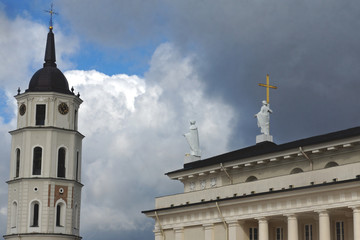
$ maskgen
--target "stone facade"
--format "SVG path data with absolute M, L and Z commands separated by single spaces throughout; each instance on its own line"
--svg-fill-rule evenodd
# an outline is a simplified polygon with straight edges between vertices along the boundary
M 184 185 L 184 193 L 156 198 L 155 209 L 142 212 L 155 220 L 155 240 L 202 240 L 214 240 L 218 239 L 241 240 L 360 240 L 360 127 L 346 130 L 279 145 L 267 142 L 211 158 L 187 164 L 183 168 L 166 174 L 172 179 L 181 181 Z

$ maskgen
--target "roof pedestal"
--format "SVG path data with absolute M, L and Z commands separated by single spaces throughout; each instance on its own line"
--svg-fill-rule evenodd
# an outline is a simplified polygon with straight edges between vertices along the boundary
M 262 134 L 261 135 L 257 135 L 256 138 L 256 144 L 258 144 L 258 143 L 267 141 L 269 142 L 273 142 L 273 137 L 272 135 Z
M 190 154 L 186 154 L 184 158 L 184 164 L 196 161 L 201 160 L 201 157 L 192 155 Z

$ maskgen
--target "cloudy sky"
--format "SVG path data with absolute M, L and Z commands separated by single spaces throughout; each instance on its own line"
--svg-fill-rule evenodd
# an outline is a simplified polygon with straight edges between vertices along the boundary
M 154 209 L 154 197 L 181 192 L 182 185 L 169 179 L 163 173 L 181 168 L 184 156 L 189 150 L 182 134 L 188 132 L 189 120 L 197 120 L 203 158 L 255 144 L 255 136 L 260 133 L 253 115 L 258 112 L 265 97 L 265 90 L 256 84 L 266 81 L 266 73 L 270 74 L 270 82 L 279 87 L 270 93 L 270 104 L 273 111 L 271 118 L 271 132 L 277 144 L 360 125 L 360 31 L 360 2 L 353 0 L 346 1 L 330 0 L 173 0 L 101 0 L 54 0 L 55 15 L 54 28 L 58 66 L 84 101 L 79 112 L 79 131 L 86 136 L 83 142 L 83 187 L 81 234 L 85 240 L 99 239 L 108 240 L 153 239 L 153 221 L 140 214 L 142 210 Z M 18 87 L 24 91 L 35 71 L 42 67 L 49 16 L 44 12 L 50 5 L 47 0 L 20 1 L 0 0 L 0 149 L 1 153 L 0 178 L 0 235 L 6 234 L 7 182 L 9 174 L 10 138 L 8 131 L 15 129 L 17 111 L 14 96 Z

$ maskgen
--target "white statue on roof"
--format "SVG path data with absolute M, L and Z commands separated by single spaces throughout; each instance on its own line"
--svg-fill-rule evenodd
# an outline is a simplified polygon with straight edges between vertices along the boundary
M 263 133 L 265 135 L 270 135 L 269 129 L 270 127 L 270 113 L 272 113 L 272 111 L 270 108 L 268 103 L 265 100 L 261 102 L 263 105 L 260 110 L 255 116 L 257 119 L 258 128 L 259 126 L 261 129 L 261 133 Z
M 201 156 L 200 146 L 199 143 L 199 139 L 198 130 L 195 124 L 196 124 L 196 121 L 190 121 L 190 131 L 184 135 L 190 147 L 190 154 L 187 154 L 187 156 L 194 160 L 199 160 Z

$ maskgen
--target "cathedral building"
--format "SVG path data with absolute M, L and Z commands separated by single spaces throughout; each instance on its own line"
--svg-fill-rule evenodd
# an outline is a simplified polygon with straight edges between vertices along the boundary
M 82 239 L 79 235 L 81 196 L 81 170 L 82 140 L 84 136 L 78 132 L 78 120 L 79 108 L 82 100 L 69 89 L 68 81 L 63 74 L 57 67 L 55 55 L 55 43 L 52 25 L 50 27 L 46 42 L 45 61 L 43 67 L 34 74 L 29 83 L 28 89 L 21 93 L 20 89 L 15 97 L 18 105 L 17 128 L 10 132 L 12 140 L 11 147 L 10 170 L 10 178 L 8 182 L 8 211 L 6 240 L 18 239 L 29 240 L 49 239 L 53 240 Z
M 279 145 L 265 139 L 252 146 L 205 159 L 186 162 L 181 169 L 165 173 L 170 179 L 182 182 L 184 186 L 184 192 L 177 194 L 155 198 L 155 209 L 143 211 L 145 215 L 155 220 L 155 240 L 343 240 L 360 240 L 360 126 L 350 129 L 339 131 L 286 143 Z

